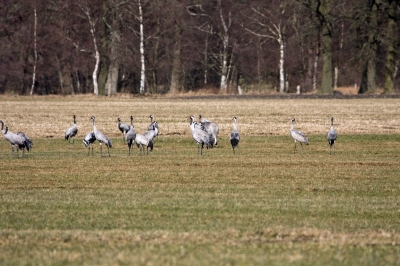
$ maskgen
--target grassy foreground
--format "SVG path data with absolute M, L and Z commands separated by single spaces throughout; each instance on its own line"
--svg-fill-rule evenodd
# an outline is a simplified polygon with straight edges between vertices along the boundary
M 310 134 L 310 145 L 305 147 L 305 153 L 293 154 L 293 143 L 288 134 L 253 134 L 251 119 L 260 119 L 249 107 L 249 111 L 239 110 L 246 119 L 247 126 L 242 127 L 241 155 L 233 155 L 227 137 L 231 127 L 223 128 L 219 145 L 201 157 L 197 155 L 197 148 L 186 131 L 174 127 L 174 116 L 188 127 L 188 121 L 172 112 L 171 117 L 159 115 L 164 122 L 164 131 L 150 156 L 138 156 L 137 147 L 130 158 L 118 132 L 109 133 L 114 139 L 110 157 L 99 158 L 99 146 L 95 145 L 95 156 L 89 156 L 81 141 L 88 128 L 82 130 L 73 148 L 58 136 L 51 137 L 34 132 L 34 151 L 23 158 L 11 158 L 9 144 L 2 138 L 0 143 L 0 265 L 280 265 L 398 265 L 400 261 L 400 136 L 396 134 L 359 134 L 355 132 L 340 133 L 336 154 L 331 155 L 324 134 Z M 103 103 L 93 100 L 90 104 L 100 113 Z M 285 115 L 275 118 L 284 122 L 287 131 L 289 124 Z M 359 122 L 359 116 L 348 110 L 348 116 Z M 39 111 L 32 120 L 39 120 L 46 116 Z M 11 124 L 13 115 L 5 112 L 6 121 Z M 316 107 L 314 117 L 323 120 L 316 115 L 323 110 L 313 103 Z M 392 126 L 397 130 L 398 121 L 392 116 Z M 53 121 L 61 129 L 53 135 L 62 134 L 61 122 Z M 307 102 L 298 101 L 300 107 L 307 106 Z M 110 110 L 115 113 L 122 112 L 118 109 Z M 22 112 L 21 117 L 30 116 Z M 25 101 L 17 100 L 22 106 Z M 229 112 L 222 108 L 221 113 Z M 78 104 L 85 104 L 81 99 Z M 60 113 L 67 111 L 60 108 Z

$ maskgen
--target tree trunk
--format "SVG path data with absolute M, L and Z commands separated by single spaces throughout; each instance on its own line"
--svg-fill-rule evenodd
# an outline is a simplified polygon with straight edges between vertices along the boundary
M 397 44 L 397 34 L 395 33 L 396 23 L 395 19 L 396 17 L 396 6 L 397 2 L 393 0 L 389 2 L 388 16 L 387 35 L 387 49 L 386 62 L 385 66 L 386 68 L 384 88 L 384 93 L 394 93 L 394 75 L 396 67 L 395 57 Z
M 229 13 L 228 21 L 228 25 L 226 22 L 223 16 L 223 12 L 221 2 L 221 0 L 218 0 L 218 4 L 219 8 L 220 18 L 223 28 L 224 32 L 222 34 L 223 49 L 221 53 L 221 71 L 220 88 L 221 92 L 227 92 L 227 82 L 228 60 L 228 53 L 229 37 L 229 33 L 228 31 L 231 25 L 231 13 Z
M 146 76 L 145 75 L 145 67 L 144 40 L 143 21 L 143 17 L 141 1 L 139 0 L 138 2 L 139 12 L 140 32 L 140 53 L 141 67 L 140 84 L 140 88 L 139 90 L 142 95 L 145 93 Z
M 182 88 L 181 79 L 182 70 L 181 53 L 181 37 L 182 31 L 180 27 L 180 18 L 176 18 L 175 24 L 173 53 L 172 64 L 171 79 L 170 92 L 171 94 L 175 94 L 179 92 Z
M 312 83 L 312 87 L 313 91 L 316 91 L 317 89 L 317 81 L 318 65 L 320 54 L 320 43 L 319 38 L 317 41 L 315 55 L 314 54 L 313 72 Z
M 118 45 L 120 41 L 120 35 L 117 22 L 116 19 L 113 19 L 111 32 L 110 53 L 110 58 L 109 62 L 110 62 L 107 80 L 105 87 L 107 94 L 109 97 L 112 95 L 117 93 L 118 81 L 119 64 L 118 51 Z
M 331 30 L 332 28 L 330 16 L 332 11 L 332 0 L 322 0 L 321 3 L 321 15 L 322 13 L 324 18 L 322 21 L 321 31 L 322 35 L 321 41 L 322 41 L 323 64 L 322 77 L 322 81 L 320 91 L 320 93 L 333 93 L 333 80 L 332 49 L 332 39 Z
M 106 16 L 109 12 L 109 8 L 107 5 L 107 1 L 102 0 L 102 4 L 103 2 L 102 9 L 103 15 L 102 20 L 104 20 L 100 22 L 100 61 L 98 77 L 98 81 L 99 95 L 104 95 L 106 94 L 105 87 L 108 75 L 108 69 L 109 65 L 108 60 L 108 56 L 109 52 L 108 47 L 108 40 L 107 27 L 105 22 L 106 20 Z
M 87 8 L 88 9 L 83 9 L 83 10 L 85 13 L 87 15 L 90 26 L 90 32 L 92 36 L 93 43 L 95 52 L 95 66 L 92 74 L 93 84 L 93 91 L 94 95 L 99 95 L 98 76 L 97 77 L 98 73 L 100 64 L 100 53 L 99 53 L 96 39 L 95 32 L 95 23 L 92 19 L 90 15 L 89 9 Z
M 30 96 L 34 95 L 33 94 L 34 89 L 36 80 L 36 73 L 37 55 L 37 12 L 35 7 L 34 12 L 34 63 L 32 79 L 32 83 L 30 92 Z
M 366 58 L 365 67 L 362 76 L 361 84 L 358 93 L 364 93 L 369 92 L 373 93 L 376 92 L 376 66 L 377 46 L 377 42 L 376 38 L 377 34 L 377 13 L 378 9 L 377 5 L 375 1 L 370 1 L 370 8 L 369 13 L 367 17 L 368 35 L 368 40 L 366 46 Z
M 285 72 L 284 67 L 285 57 L 284 42 L 283 37 L 280 30 L 279 31 L 279 36 L 278 41 L 280 48 L 280 55 L 279 66 L 279 70 L 280 76 L 279 74 L 280 80 L 280 84 L 279 91 L 280 93 L 284 93 L 285 91 Z

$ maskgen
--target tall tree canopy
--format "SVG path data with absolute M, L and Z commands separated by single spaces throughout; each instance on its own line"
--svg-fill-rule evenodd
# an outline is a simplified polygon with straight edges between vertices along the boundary
M 227 93 L 236 93 L 250 91 L 290 93 L 300 86 L 302 92 L 315 91 L 322 93 L 332 93 L 335 86 L 358 86 L 360 93 L 382 91 L 389 93 L 399 91 L 398 76 L 400 19 L 400 2 L 391 0 L 282 0 L 212 0 L 208 1 L 194 0 L 175 1 L 163 0 L 85 0 L 79 1 L 55 0 L 5 0 L 0 12 L 0 93 L 32 94 L 59 94 L 92 93 L 103 95 L 111 95 L 119 92 L 137 94 L 142 93 L 175 93 L 212 88 Z

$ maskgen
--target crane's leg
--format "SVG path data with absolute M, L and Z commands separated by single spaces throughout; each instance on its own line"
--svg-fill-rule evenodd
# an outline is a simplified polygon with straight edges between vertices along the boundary
M 100 141 L 100 146 L 101 158 L 102 156 L 102 143 Z
M 90 145 L 89 143 L 88 150 L 88 155 L 87 156 L 91 155 L 90 154 Z
M 302 144 L 302 142 L 300 142 L 302 150 L 302 154 L 304 152 Z
M 296 152 L 296 141 L 294 141 L 294 155 Z
M 107 144 L 108 154 L 110 158 L 109 146 Z
M 14 155 L 14 146 L 15 145 L 11 144 L 11 150 L 12 158 Z
M 238 144 L 237 147 L 238 153 L 240 156 L 240 149 Z

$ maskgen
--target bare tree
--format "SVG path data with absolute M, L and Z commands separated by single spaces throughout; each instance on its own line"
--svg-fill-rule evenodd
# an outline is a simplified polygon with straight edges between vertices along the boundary
M 96 20 L 92 19 L 91 15 L 90 14 L 90 9 L 87 5 L 85 6 L 81 6 L 82 11 L 84 12 L 87 17 L 90 27 L 90 32 L 92 37 L 95 54 L 95 65 L 92 76 L 93 80 L 93 92 L 95 95 L 99 95 L 98 79 L 98 75 L 100 63 L 100 55 L 98 47 L 95 32 L 96 34 L 96 30 L 95 24 L 96 26 Z
M 32 78 L 32 83 L 30 92 L 30 96 L 34 95 L 33 94 L 34 89 L 36 80 L 36 74 L 37 56 L 37 10 L 35 6 L 34 11 L 34 64 Z
M 263 38 L 268 38 L 274 40 L 278 43 L 279 47 L 279 92 L 284 94 L 285 90 L 285 40 L 284 38 L 286 26 L 282 15 L 285 13 L 285 6 L 281 4 L 280 8 L 282 9 L 277 12 L 276 10 L 271 10 L 266 6 L 261 9 L 253 6 L 250 7 L 255 14 L 249 18 L 254 21 L 256 25 L 254 26 L 258 29 L 251 29 L 247 26 L 243 27 L 248 31 L 257 36 Z M 277 18 L 275 14 L 279 14 Z
M 386 43 L 387 49 L 385 69 L 386 70 L 385 77 L 384 89 L 384 93 L 394 93 L 394 83 L 396 68 L 396 48 L 398 45 L 398 37 L 395 31 L 396 25 L 396 15 L 397 1 L 393 0 L 387 0 L 387 6 L 388 4 L 387 13 L 387 20 L 388 18 L 387 26 L 387 30 Z
M 139 15 L 140 31 L 140 60 L 141 64 L 140 85 L 140 94 L 144 94 L 145 92 L 146 77 L 145 72 L 145 59 L 144 40 L 143 21 L 143 14 L 141 0 L 138 0 Z

